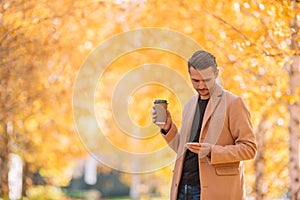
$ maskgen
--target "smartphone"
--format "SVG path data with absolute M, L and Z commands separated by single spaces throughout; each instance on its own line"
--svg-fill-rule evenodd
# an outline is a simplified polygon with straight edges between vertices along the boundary
M 188 145 L 199 144 L 198 142 L 187 142 L 186 144 Z

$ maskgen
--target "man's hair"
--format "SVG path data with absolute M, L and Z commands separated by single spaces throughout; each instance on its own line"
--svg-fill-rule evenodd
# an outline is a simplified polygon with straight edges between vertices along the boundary
M 216 58 L 210 53 L 203 50 L 198 50 L 200 51 L 196 51 L 188 61 L 188 69 L 189 71 L 191 66 L 192 67 L 196 69 L 201 70 L 205 69 L 209 67 L 212 67 L 214 71 L 217 69 L 217 65 Z

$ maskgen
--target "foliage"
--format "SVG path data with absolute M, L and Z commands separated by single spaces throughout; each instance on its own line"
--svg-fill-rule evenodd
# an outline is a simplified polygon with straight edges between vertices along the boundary
M 65 195 L 61 189 L 57 187 L 51 186 L 34 186 L 36 187 L 31 187 L 28 191 L 28 199 L 33 200 L 49 200 L 60 199 L 64 199 L 65 197 Z
M 289 78 L 285 67 L 294 51 L 290 49 L 291 35 L 295 32 L 290 27 L 291 18 L 299 12 L 292 11 L 290 0 L 274 1 L 259 0 L 183 1 L 82 1 L 33 1 L 0 1 L 0 103 L 1 107 L 0 118 L 0 146 L 6 150 L 0 152 L 14 152 L 21 156 L 30 173 L 39 170 L 49 183 L 67 184 L 71 176 L 70 165 L 74 159 L 86 155 L 82 143 L 77 137 L 72 116 L 72 88 L 78 71 L 86 56 L 100 43 L 114 34 L 143 27 L 158 27 L 176 30 L 194 39 L 205 49 L 215 54 L 222 71 L 222 81 L 225 88 L 244 97 L 251 111 L 254 127 L 256 131 L 262 123 L 265 127 L 264 137 L 266 142 L 265 151 L 265 178 L 266 192 L 265 197 L 271 199 L 281 197 L 288 189 L 288 121 L 288 104 L 299 100 L 299 92 L 294 95 L 289 93 Z M 158 134 L 153 138 L 136 143 L 134 139 L 122 134 L 112 119 L 110 101 L 114 87 L 125 73 L 144 63 L 161 63 L 175 70 L 189 80 L 185 61 L 176 56 L 153 50 L 140 50 L 121 57 L 111 64 L 98 84 L 106 86 L 96 90 L 96 102 L 97 110 L 106 111 L 97 113 L 98 118 L 106 131 L 108 139 L 117 146 L 131 152 L 146 152 L 153 151 L 166 144 Z M 179 105 L 176 95 L 162 87 L 156 85 L 139 88 L 132 96 L 132 102 L 128 106 L 129 115 L 134 123 L 142 127 L 151 124 L 149 113 L 153 101 L 159 93 L 170 101 L 169 105 L 175 122 L 180 125 L 182 109 Z M 246 163 L 247 193 L 255 196 L 255 182 L 253 160 Z M 153 174 L 154 177 L 163 179 L 165 184 L 172 174 L 170 166 Z M 12 126 L 12 133 L 7 133 L 7 125 Z

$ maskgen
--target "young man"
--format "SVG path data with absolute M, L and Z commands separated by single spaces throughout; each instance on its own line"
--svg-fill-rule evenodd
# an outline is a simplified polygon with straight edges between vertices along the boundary
M 169 145 L 177 154 L 173 175 L 170 200 L 192 199 L 211 200 L 236 200 L 245 199 L 243 160 L 253 159 L 256 154 L 257 147 L 249 112 L 243 100 L 239 97 L 223 89 L 216 81 L 219 72 L 216 61 L 214 56 L 206 51 L 201 50 L 194 53 L 188 62 L 188 68 L 192 84 L 197 93 L 188 101 L 184 108 L 183 113 L 181 128 L 180 132 L 172 121 L 171 115 L 168 110 L 166 123 L 162 126 L 160 125 L 162 135 Z M 154 123 L 156 122 L 156 113 L 154 109 L 151 116 Z

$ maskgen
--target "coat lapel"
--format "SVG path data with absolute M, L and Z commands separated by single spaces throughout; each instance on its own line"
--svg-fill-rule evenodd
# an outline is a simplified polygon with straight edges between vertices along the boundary
M 186 131 L 184 141 L 184 145 L 187 141 L 188 142 L 190 135 L 191 130 L 194 117 L 196 110 L 198 100 L 199 96 L 199 94 L 195 94 L 197 95 L 194 95 L 192 102 L 191 102 L 189 110 L 191 111 L 191 114 L 187 116 L 190 117 L 187 120 L 187 129 L 185 129 Z
M 220 132 L 219 129 L 220 126 L 223 127 L 223 123 L 220 125 L 217 124 L 220 122 L 220 119 L 223 120 L 225 119 L 225 114 L 224 110 L 225 108 L 225 104 L 223 105 L 224 101 L 225 103 L 225 98 L 223 97 L 222 99 L 223 93 L 223 89 L 220 85 L 216 85 L 216 87 L 211 95 L 210 99 L 207 106 L 203 119 L 203 121 L 201 129 L 200 138 L 205 137 L 205 142 L 211 143 L 214 144 L 217 140 Z M 205 126 L 207 126 L 207 124 L 210 118 L 211 118 L 208 130 L 206 134 L 205 132 L 205 136 L 203 132 Z M 214 115 L 213 119 L 212 117 L 211 119 L 212 115 Z M 215 130 L 217 127 L 218 131 Z M 220 104 L 221 102 L 221 107 L 219 106 Z

